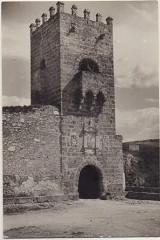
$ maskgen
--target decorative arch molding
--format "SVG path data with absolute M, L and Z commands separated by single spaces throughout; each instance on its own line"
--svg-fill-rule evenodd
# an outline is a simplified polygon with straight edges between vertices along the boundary
M 93 55 L 93 53 L 89 54 L 82 54 L 78 57 L 75 59 L 73 68 L 74 68 L 75 73 L 79 71 L 79 64 L 82 60 L 87 58 L 91 59 L 95 62 L 96 62 L 99 67 L 99 72 L 101 72 L 101 65 L 100 67 L 99 62 L 96 56 Z
M 98 169 L 102 176 L 102 182 L 104 189 L 106 185 L 106 183 L 104 183 L 104 179 L 106 180 L 104 169 L 102 165 L 95 159 L 88 159 L 86 160 L 80 164 L 75 174 L 74 178 L 75 192 L 78 192 L 78 188 L 79 178 L 81 171 L 84 167 L 88 166 L 88 165 L 96 167 Z M 94 158 L 93 155 L 92 157 Z
M 79 71 L 86 71 L 94 73 L 99 73 L 99 67 L 96 61 L 95 61 L 91 58 L 84 58 L 80 61 L 79 66 Z

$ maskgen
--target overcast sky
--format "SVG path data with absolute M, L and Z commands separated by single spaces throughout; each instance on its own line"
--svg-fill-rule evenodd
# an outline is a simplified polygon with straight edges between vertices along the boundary
M 111 2 L 107 1 L 101 2 L 89 2 L 91 1 L 80 2 L 74 1 L 78 7 L 78 15 L 83 17 L 83 9 L 88 8 L 91 13 L 91 19 L 95 21 L 95 16 L 97 12 L 102 14 L 104 23 L 107 16 L 114 17 L 114 60 L 115 72 L 116 94 L 116 119 L 117 133 L 123 135 L 124 141 L 135 140 L 141 140 L 151 138 L 158 138 L 158 5 L 157 1 L 131 1 Z M 25 105 L 30 104 L 30 40 L 29 25 L 38 17 L 40 18 L 43 12 L 47 13 L 50 6 L 56 6 L 56 2 L 2 2 L 2 79 L 3 105 Z M 65 1 L 65 11 L 70 13 L 73 2 Z

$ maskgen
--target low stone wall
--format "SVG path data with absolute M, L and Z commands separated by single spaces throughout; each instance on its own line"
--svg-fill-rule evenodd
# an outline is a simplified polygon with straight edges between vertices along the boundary
M 36 210 L 49 208 L 54 207 L 56 207 L 57 203 L 66 202 L 64 201 L 72 200 L 76 200 L 78 199 L 78 195 L 68 194 L 70 195 L 58 194 L 53 196 L 47 196 L 29 197 L 18 197 L 4 198 L 3 201 L 3 210 L 5 214 L 10 213 L 18 212 L 22 212 L 30 210 Z
M 149 188 L 159 187 L 160 168 L 159 161 L 159 141 L 158 139 L 156 140 L 137 141 L 133 142 L 123 143 L 123 155 L 124 165 L 126 184 L 127 187 L 139 187 L 137 188 L 144 187 L 146 188 L 151 187 Z
M 48 177 L 44 177 L 38 180 L 37 179 L 30 176 L 22 176 L 24 177 L 17 175 L 4 175 L 3 180 L 3 194 L 4 198 L 19 197 L 26 197 L 33 196 L 31 197 L 48 196 L 53 194 L 61 193 L 60 187 L 58 183 L 55 182 L 55 180 L 49 179 L 46 178 Z
M 128 198 L 146 200 L 160 200 L 160 190 L 159 179 L 160 175 L 159 160 L 159 141 L 158 139 L 156 140 L 151 140 L 139 141 L 124 143 L 123 146 L 123 156 L 125 173 L 126 185 L 126 197 Z
M 26 107 L 7 107 L 3 108 L 3 176 L 4 174 L 3 182 L 3 194 L 4 198 L 19 197 L 30 197 L 49 196 L 53 196 L 56 194 L 63 194 L 61 187 L 61 177 L 60 154 L 60 133 L 59 118 L 60 120 L 58 109 L 52 106 L 30 106 Z
M 160 193 L 160 187 L 141 187 L 131 186 L 127 186 L 126 189 L 126 191 L 143 192 L 154 193 Z
M 155 200 L 160 201 L 160 187 L 141 187 L 129 186 L 127 187 L 126 188 L 126 197 L 132 199 L 149 200 Z

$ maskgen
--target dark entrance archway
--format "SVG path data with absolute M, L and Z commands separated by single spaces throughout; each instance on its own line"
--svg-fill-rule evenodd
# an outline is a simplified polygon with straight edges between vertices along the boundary
M 78 187 L 79 197 L 83 199 L 93 199 L 100 198 L 101 194 L 103 190 L 102 177 L 101 171 L 96 167 L 91 165 L 87 165 L 81 170 L 79 178 L 79 182 Z

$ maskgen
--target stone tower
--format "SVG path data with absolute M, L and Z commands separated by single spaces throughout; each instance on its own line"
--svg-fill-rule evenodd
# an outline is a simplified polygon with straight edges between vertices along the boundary
M 58 139 L 61 151 L 60 152 L 61 182 L 64 193 L 67 194 L 71 193 L 84 198 L 95 198 L 100 196 L 104 191 L 109 193 L 113 196 L 121 194 L 123 190 L 122 137 L 116 135 L 115 128 L 115 104 L 114 81 L 113 54 L 113 19 L 109 17 L 106 18 L 106 23 L 101 22 L 102 16 L 97 12 L 95 21 L 90 20 L 90 12 L 86 8 L 84 11 L 84 18 L 77 15 L 77 7 L 73 5 L 70 14 L 64 12 L 64 2 L 57 2 L 57 9 L 56 14 L 54 6 L 49 9 L 50 15 L 48 19 L 45 13 L 42 14 L 42 25 L 39 19 L 35 19 L 35 24 L 30 24 L 31 40 L 31 104 L 53 105 L 59 108 L 60 112 L 60 138 Z

